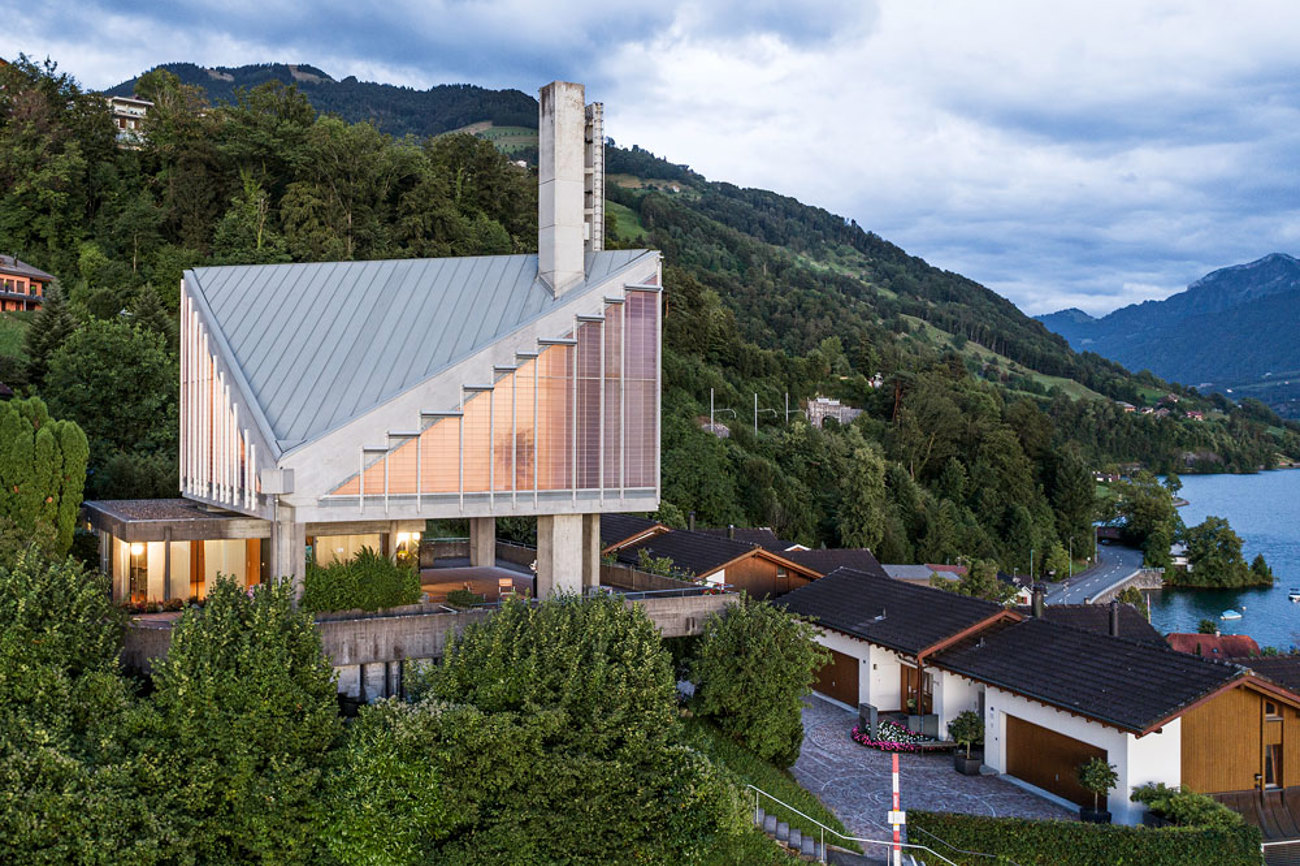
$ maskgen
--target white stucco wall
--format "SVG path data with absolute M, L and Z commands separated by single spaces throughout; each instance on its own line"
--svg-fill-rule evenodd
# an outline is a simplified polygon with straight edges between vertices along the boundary
M 871 644 L 870 669 L 870 689 L 873 699 L 871 703 L 881 709 L 888 711 L 897 711 L 903 709 L 902 704 L 900 677 L 901 660 L 896 652 Z
M 986 729 L 985 764 L 1002 773 L 1006 772 L 1007 762 L 1006 739 L 1006 717 L 1010 715 L 1090 744 L 1106 752 L 1108 762 L 1114 765 L 1119 777 L 1117 786 L 1109 795 L 1107 806 L 1115 823 L 1139 824 L 1145 807 L 1128 800 L 1132 787 L 1149 782 L 1162 782 L 1173 787 L 1180 783 L 1181 730 L 1178 720 L 1166 725 L 1161 733 L 1152 733 L 1140 738 L 1112 727 L 1055 709 L 989 686 L 986 691 L 985 725 Z
M 942 737 L 947 738 L 947 725 L 961 712 L 969 710 L 978 712 L 980 704 L 980 694 L 984 685 L 946 671 L 929 668 L 934 677 L 933 712 L 939 716 L 939 732 Z

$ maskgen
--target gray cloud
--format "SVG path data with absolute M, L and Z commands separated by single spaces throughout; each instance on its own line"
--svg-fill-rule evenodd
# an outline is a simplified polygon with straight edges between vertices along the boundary
M 1035 314 L 1073 305 L 1094 312 L 1176 291 L 1209 270 L 1277 250 L 1300 253 L 1300 8 L 1285 0 L 1223 4 L 1208 0 L 1078 0 L 948 4 L 924 0 L 723 0 L 713 3 L 639 0 L 613 4 L 516 0 L 391 0 L 385 3 L 217 0 L 50 0 L 12 10 L 0 35 L 0 55 L 52 56 L 90 87 L 108 87 L 162 61 L 187 60 L 211 66 L 274 61 L 313 63 L 331 74 L 421 87 L 459 81 L 531 91 L 553 77 L 582 81 L 607 106 L 608 130 L 621 143 L 637 143 L 719 180 L 774 189 L 841 213 L 938 265 L 978 279 Z

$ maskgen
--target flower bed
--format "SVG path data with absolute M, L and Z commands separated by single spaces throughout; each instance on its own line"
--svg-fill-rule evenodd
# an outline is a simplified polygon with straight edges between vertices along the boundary
M 919 752 L 952 748 L 952 743 L 943 743 L 911 730 L 902 725 L 887 720 L 878 722 L 879 739 L 873 740 L 868 732 L 855 725 L 851 732 L 851 738 L 861 745 L 885 751 L 898 752 Z

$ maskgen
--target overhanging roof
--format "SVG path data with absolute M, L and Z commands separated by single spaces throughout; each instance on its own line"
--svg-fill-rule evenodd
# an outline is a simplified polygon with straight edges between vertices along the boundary
M 537 255 L 209 267 L 186 271 L 185 283 L 228 362 L 238 368 L 248 386 L 253 411 L 261 413 L 281 452 L 318 438 L 422 382 L 534 320 L 578 298 L 655 254 L 642 250 L 616 250 L 586 255 L 586 281 L 555 298 L 537 275 Z

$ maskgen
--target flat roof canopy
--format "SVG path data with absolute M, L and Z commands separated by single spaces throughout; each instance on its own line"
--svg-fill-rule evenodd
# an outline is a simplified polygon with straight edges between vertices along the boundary
M 106 532 L 126 542 L 207 540 L 212 539 L 269 538 L 271 534 L 271 521 L 213 509 L 185 499 L 162 499 L 110 500 L 83 502 L 85 516 L 93 529 Z

